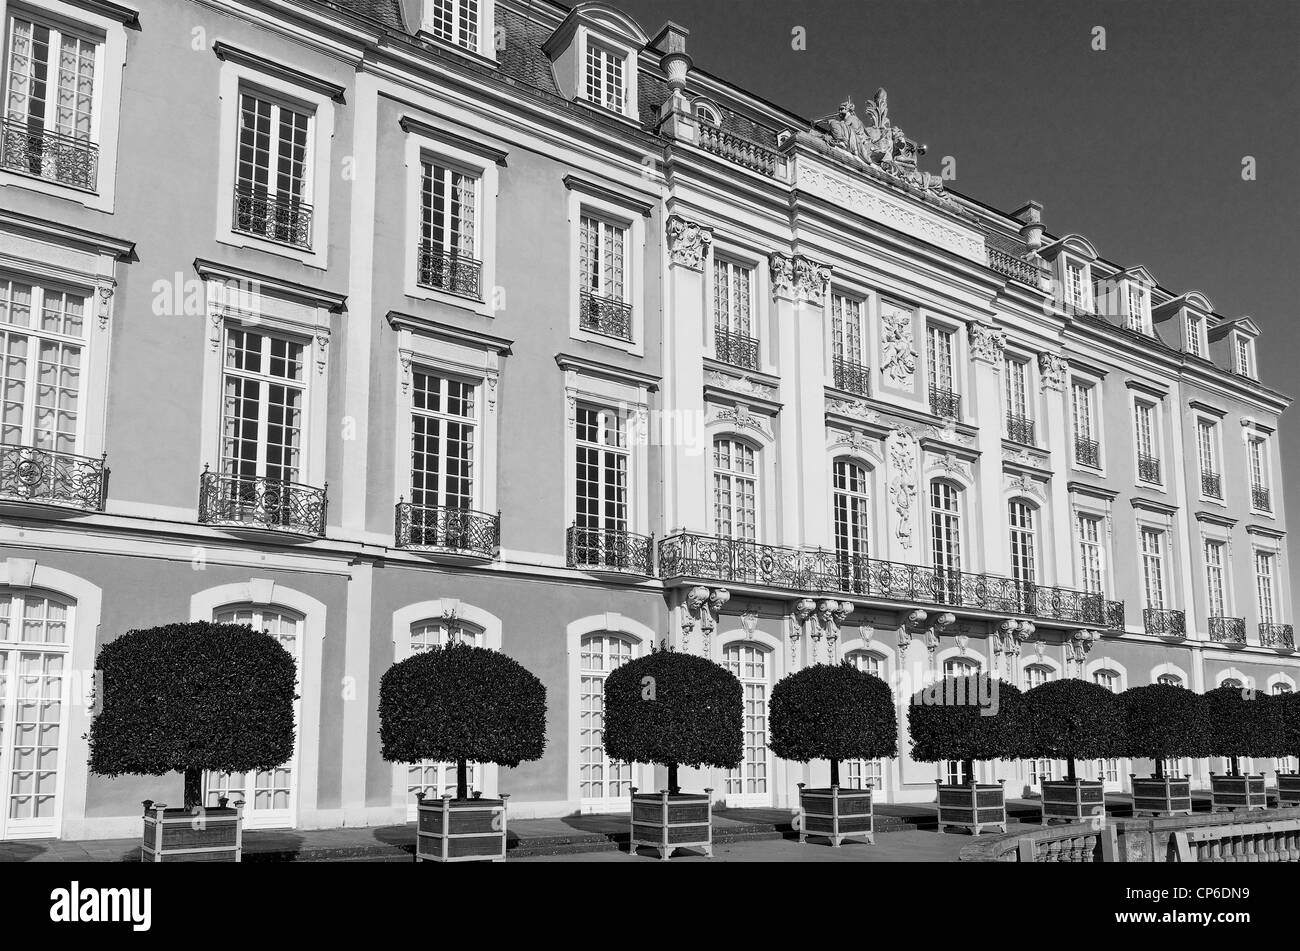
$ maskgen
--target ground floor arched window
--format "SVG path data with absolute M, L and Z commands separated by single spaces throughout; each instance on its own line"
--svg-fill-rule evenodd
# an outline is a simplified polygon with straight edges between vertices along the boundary
M 583 636 L 580 643 L 578 734 L 579 767 L 579 792 L 583 808 L 593 811 L 628 806 L 633 780 L 633 764 L 611 759 L 604 749 L 604 683 L 608 674 L 636 656 L 633 640 L 615 633 L 601 632 Z
M 728 805 L 769 805 L 771 801 L 771 758 L 768 746 L 768 702 L 771 684 L 771 651 L 761 646 L 750 643 L 736 643 L 725 646 L 723 653 L 723 663 L 741 682 L 743 694 L 743 760 L 740 768 L 727 771 L 725 783 Z
M 877 758 L 872 760 L 856 759 L 845 761 L 844 766 L 843 783 L 849 788 L 882 790 L 884 782 L 884 764 L 882 759 Z M 883 679 L 882 660 L 879 655 L 866 651 L 852 651 L 844 659 L 857 669 Z

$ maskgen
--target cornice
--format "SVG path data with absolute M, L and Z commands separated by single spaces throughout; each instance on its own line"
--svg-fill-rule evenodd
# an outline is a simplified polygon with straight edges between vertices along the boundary
M 505 338 L 440 322 L 432 319 L 390 310 L 385 318 L 394 329 L 407 329 L 451 342 L 489 351 L 502 355 L 509 355 L 514 342 Z
M 296 86 L 311 90 L 323 95 L 338 103 L 345 103 L 345 87 L 302 70 L 288 66 L 283 63 L 259 54 L 232 45 L 224 41 L 217 41 L 212 44 L 212 50 L 218 59 L 235 63 L 275 77 Z
M 557 353 L 554 360 L 561 370 L 578 372 L 583 375 L 611 379 L 617 382 L 628 383 L 646 388 L 650 392 L 656 392 L 662 377 L 629 368 L 619 367 L 602 361 L 567 353 Z
M 251 284 L 274 296 L 285 298 L 335 311 L 342 310 L 347 300 L 347 295 L 316 288 L 257 272 L 196 257 L 193 263 L 196 272 L 205 280 L 234 281 L 243 284 Z

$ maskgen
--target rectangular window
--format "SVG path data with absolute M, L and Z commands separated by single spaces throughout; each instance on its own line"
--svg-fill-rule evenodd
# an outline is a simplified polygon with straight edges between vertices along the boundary
M 1274 624 L 1275 612 L 1274 589 L 1274 554 L 1257 550 L 1254 557 L 1259 619 L 1261 624 Z
M 102 45 L 61 25 L 51 25 L 15 14 L 8 20 L 8 55 L 5 67 L 5 106 L 3 135 L 0 139 L 0 163 L 3 167 L 89 190 L 96 188 L 98 151 L 94 143 L 96 80 Z
M 79 445 L 86 323 L 86 300 L 82 295 L 0 276 L 0 445 L 29 447 L 62 454 L 74 453 Z
M 1161 484 L 1160 460 L 1157 450 L 1157 437 L 1154 405 L 1137 400 L 1134 404 L 1134 435 L 1137 454 L 1138 480 L 1154 484 Z
M 1164 610 L 1165 602 L 1163 547 L 1163 533 L 1155 529 L 1143 528 L 1141 532 L 1141 553 L 1142 557 L 1144 606 L 1149 609 Z
M 854 365 L 861 365 L 863 361 L 863 301 L 836 293 L 832 298 L 832 338 L 833 356 L 835 360 Z
M 480 297 L 481 262 L 479 258 L 477 229 L 479 177 L 432 161 L 423 161 L 422 166 L 421 189 L 421 225 L 418 264 L 418 280 L 421 285 L 476 298 Z
M 234 227 L 235 231 L 301 247 L 310 247 L 313 210 L 311 203 L 312 116 L 300 107 L 293 107 L 264 94 L 245 91 L 240 96 Z
M 624 226 L 584 214 L 580 223 L 580 277 L 582 292 L 588 294 L 614 301 L 622 302 L 626 300 L 626 285 L 627 275 L 625 253 L 627 238 L 627 230 Z
M 306 391 L 304 364 L 304 344 L 286 338 L 232 327 L 226 329 L 221 466 L 222 474 L 241 480 L 264 479 L 269 482 L 292 483 L 301 479 L 303 425 Z
M 954 335 L 952 331 L 942 327 L 932 325 L 928 328 L 927 339 L 927 358 L 931 385 L 940 391 L 951 392 L 955 390 L 954 353 Z
M 1188 353 L 1198 357 L 1203 355 L 1200 332 L 1201 322 L 1200 318 L 1189 313 L 1186 318 L 1187 348 Z
M 932 552 L 932 563 L 936 573 L 936 588 L 941 601 L 959 603 L 961 588 L 961 527 L 960 492 L 952 484 L 935 480 L 931 483 L 930 502 Z
M 624 532 L 628 530 L 628 451 L 624 420 L 613 410 L 588 406 L 578 406 L 576 422 L 576 523 L 579 529 L 594 529 Z
M 1085 271 L 1083 265 L 1072 262 L 1066 262 L 1066 279 L 1067 303 L 1081 310 L 1088 310 L 1089 304 L 1086 284 Z
M 476 52 L 479 50 L 479 9 L 478 0 L 433 0 L 431 32 L 437 38 Z
M 1264 438 L 1250 437 L 1247 441 L 1248 460 L 1252 509 L 1259 511 L 1268 512 L 1272 510 L 1267 449 Z
M 756 541 L 757 534 L 757 454 L 749 444 L 733 439 L 719 439 L 714 442 L 713 453 L 714 473 L 714 521 L 716 533 L 722 537 L 739 541 Z
M 868 474 L 864 467 L 848 459 L 836 459 L 833 468 L 833 529 L 840 582 L 843 590 L 855 591 L 864 579 L 868 568 L 870 503 Z
M 1127 289 L 1127 305 L 1128 309 L 1127 324 L 1129 329 L 1142 333 L 1147 333 L 1145 311 L 1145 291 L 1139 286 L 1129 282 Z
M 622 55 L 590 41 L 587 47 L 586 72 L 586 98 L 590 102 L 616 112 L 623 113 L 625 106 L 624 60 Z
M 1205 539 L 1204 544 L 1204 553 L 1209 617 L 1226 617 L 1226 604 L 1224 574 L 1225 552 L 1226 545 L 1220 541 Z
M 1076 380 L 1071 383 L 1071 411 L 1074 430 L 1074 456 L 1076 464 L 1093 468 L 1100 468 L 1100 447 L 1096 422 L 1095 385 L 1087 382 Z
M 1104 566 L 1101 539 L 1102 535 L 1101 518 L 1081 514 L 1077 519 L 1077 527 L 1080 543 L 1080 582 L 1084 591 L 1093 594 L 1103 593 Z
M 714 317 L 716 330 L 746 338 L 753 339 L 752 305 L 753 301 L 754 271 L 751 267 L 719 258 L 714 259 Z
M 477 428 L 475 384 L 414 369 L 412 387 L 411 501 L 417 516 L 423 509 L 429 526 L 435 524 L 432 516 L 440 509 L 466 510 L 475 508 L 475 455 Z
M 1238 335 L 1236 338 L 1236 354 L 1237 370 L 1238 374 L 1248 377 L 1252 377 L 1251 364 L 1250 342 L 1246 337 Z
M 1004 363 L 1006 381 L 1005 386 L 1006 411 L 1009 417 L 1027 418 L 1029 414 L 1028 387 L 1027 383 L 1028 366 L 1025 361 L 1007 356 Z
M 1201 490 L 1203 495 L 1213 498 L 1222 498 L 1222 487 L 1218 461 L 1218 441 L 1217 424 L 1210 420 L 1201 419 L 1197 420 L 1197 450 L 1201 481 Z

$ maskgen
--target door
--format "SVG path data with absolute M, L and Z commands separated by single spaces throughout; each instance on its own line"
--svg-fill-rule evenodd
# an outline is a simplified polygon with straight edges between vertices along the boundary
M 630 807 L 630 797 L 633 780 L 633 764 L 610 759 L 603 743 L 604 683 L 609 673 L 633 658 L 634 650 L 631 641 L 613 634 L 601 633 L 582 638 L 580 654 L 579 725 L 579 787 L 582 812 L 627 811 Z
M 767 705 L 770 692 L 771 675 L 770 652 L 758 645 L 742 643 L 730 645 L 724 649 L 724 665 L 741 681 L 743 694 L 743 760 L 740 768 L 727 771 L 725 787 L 727 806 L 771 806 L 771 756 L 768 747 Z

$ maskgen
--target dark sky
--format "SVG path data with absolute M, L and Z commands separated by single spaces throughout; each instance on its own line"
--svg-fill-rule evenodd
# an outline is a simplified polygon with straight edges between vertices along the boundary
M 1081 233 L 1108 259 L 1124 265 L 1144 264 L 1168 290 L 1201 289 L 1225 316 L 1251 315 L 1262 328 L 1259 351 L 1263 381 L 1298 398 L 1300 267 L 1300 3 L 1294 0 L 822 0 L 612 0 L 653 35 L 669 18 L 692 31 L 687 46 L 697 66 L 807 117 L 829 114 L 848 95 L 860 105 L 881 85 L 888 89 L 891 120 L 930 148 L 921 165 L 936 173 L 943 155 L 956 157 L 956 190 L 1009 212 L 1031 198 L 1043 203 L 1046 227 L 1055 234 Z M 1300 514 L 1300 409 L 1298 405 L 1282 418 L 1283 462 L 1288 510 Z M 1300 548 L 1291 557 L 1292 592 L 1300 597 Z M 1242 181 L 1243 156 L 1256 159 L 1257 181 Z M 807 51 L 791 49 L 792 28 L 806 29 Z M 1105 27 L 1106 51 L 1091 49 L 1095 26 Z

